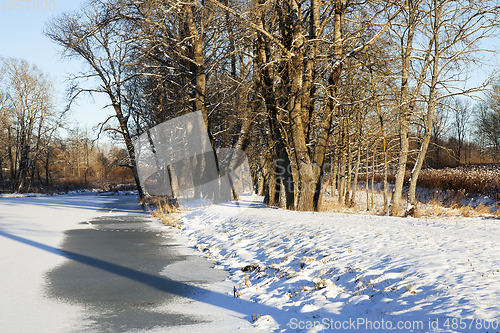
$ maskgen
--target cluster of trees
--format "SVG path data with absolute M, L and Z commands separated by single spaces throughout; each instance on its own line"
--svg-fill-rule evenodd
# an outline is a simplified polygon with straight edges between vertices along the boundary
M 83 93 L 101 93 L 108 96 L 115 115 L 100 125 L 101 129 L 114 131 L 124 140 L 129 156 L 129 165 L 142 195 L 136 164 L 133 139 L 159 123 L 190 112 L 201 111 L 213 148 L 230 147 L 245 150 L 249 156 L 257 193 L 265 194 L 267 203 L 298 210 L 316 210 L 320 208 L 327 174 L 341 202 L 353 204 L 359 175 L 380 172 L 384 174 L 385 209 L 392 215 L 401 215 L 404 177 L 408 164 L 413 164 L 408 194 L 409 210 L 416 204 L 415 187 L 430 145 L 439 135 L 439 109 L 460 110 L 454 103 L 458 96 L 476 93 L 485 87 L 470 87 L 463 84 L 468 72 L 480 59 L 481 40 L 495 32 L 498 22 L 498 2 L 485 0 L 400 0 L 391 1 L 323 0 L 256 0 L 250 1 L 228 0 L 91 0 L 79 11 L 54 18 L 46 27 L 45 34 L 62 47 L 64 56 L 81 58 L 87 67 L 72 77 L 72 99 Z M 392 198 L 388 195 L 387 176 L 391 169 L 396 175 Z
M 130 170 L 121 166 L 127 163 L 128 159 L 127 151 L 118 145 L 105 143 L 98 145 L 94 133 L 75 127 L 69 131 L 69 135 L 65 138 L 58 138 L 53 148 L 54 154 L 52 158 L 52 168 L 50 171 L 50 178 L 59 180 L 58 184 L 71 182 L 83 186 L 89 186 L 98 185 L 102 180 L 108 183 L 117 182 L 127 182 L 132 180 Z
M 479 103 L 474 114 L 475 136 L 480 152 L 480 162 L 486 161 L 498 164 L 500 161 L 500 90 L 498 85 L 495 85 L 492 90 L 488 95 L 487 103 Z
M 51 151 L 49 147 L 53 142 L 56 131 L 60 125 L 61 117 L 57 115 L 54 109 L 52 85 L 48 77 L 35 66 L 29 65 L 26 61 L 11 59 L 0 59 L 0 179 L 3 183 L 4 177 L 8 177 L 12 184 L 13 190 L 22 191 L 31 186 L 36 174 L 40 179 L 40 169 L 44 169 L 47 176 Z
M 9 59 L 0 59 L 0 189 L 23 192 L 42 187 L 46 189 L 72 181 L 82 179 L 85 186 L 90 179 L 103 178 L 123 179 L 130 176 L 119 165 L 127 160 L 126 151 L 117 147 L 105 148 L 97 147 L 88 132 L 77 128 L 70 131 L 68 137 L 62 138 L 59 130 L 65 125 L 66 112 L 58 112 L 54 100 L 54 90 L 49 77 L 39 69 L 23 60 Z
M 466 164 L 500 163 L 499 128 L 500 116 L 498 86 L 493 84 L 491 91 L 485 93 L 485 98 L 474 103 L 470 100 L 462 98 L 451 99 L 436 109 L 435 121 L 433 125 L 431 144 L 424 165 L 432 167 L 451 167 Z

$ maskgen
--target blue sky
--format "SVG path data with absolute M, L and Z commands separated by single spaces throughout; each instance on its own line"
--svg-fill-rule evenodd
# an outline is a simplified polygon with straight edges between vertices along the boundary
M 15 58 L 24 59 L 40 68 L 44 72 L 52 77 L 55 86 L 58 105 L 58 109 L 63 109 L 66 103 L 66 92 L 67 84 L 65 80 L 70 72 L 78 72 L 84 63 L 76 60 L 61 59 L 60 54 L 61 49 L 42 34 L 42 30 L 47 22 L 53 15 L 57 15 L 67 11 L 75 11 L 79 9 L 84 1 L 76 0 L 53 0 L 50 6 L 53 11 L 47 9 L 43 12 L 40 7 L 38 11 L 33 10 L 33 1 L 23 0 L 16 1 L 23 6 L 23 11 L 9 10 L 9 1 L 0 0 L 0 56 L 6 58 Z M 77 124 L 82 128 L 95 126 L 98 122 L 106 119 L 106 115 L 110 114 L 110 110 L 102 110 L 107 101 L 104 97 L 96 98 L 95 102 L 86 96 L 78 100 L 78 105 L 72 108 L 72 112 L 70 120 L 73 124 Z M 26 10 L 28 3 L 30 7 Z

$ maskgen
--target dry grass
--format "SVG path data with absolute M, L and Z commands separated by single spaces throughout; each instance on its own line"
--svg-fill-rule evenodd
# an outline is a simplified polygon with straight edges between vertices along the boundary
M 433 202 L 426 205 L 418 205 L 417 211 L 418 213 L 413 216 L 417 218 L 424 217 L 455 217 L 459 216 L 466 217 L 489 217 L 493 216 L 500 217 L 500 210 L 493 211 L 493 208 L 485 205 L 481 204 L 476 207 L 475 208 L 469 205 L 465 205 L 458 207 L 448 208 L 444 207 L 438 202 L 433 201 Z
M 493 215 L 492 212 L 492 208 L 483 204 L 479 204 L 479 205 L 475 207 L 467 206 L 460 207 L 458 210 L 460 214 L 464 217 L 488 217 Z
M 345 208 L 345 206 L 338 202 L 337 198 L 325 197 L 324 196 L 323 201 L 321 206 L 321 210 L 323 211 L 332 212 L 340 212 L 341 209 Z
M 414 207 L 411 216 L 415 218 L 448 218 L 455 217 L 495 217 L 500 218 L 500 206 L 497 202 L 497 206 L 489 206 L 482 203 L 476 206 L 465 204 L 467 195 L 464 190 L 455 191 L 449 190 L 447 191 L 435 191 L 431 198 L 427 198 Z M 361 213 L 366 214 L 366 202 L 363 196 L 358 197 L 361 201 L 353 207 L 349 207 L 342 203 L 338 203 L 338 197 L 324 196 L 321 210 L 327 212 L 355 214 Z M 381 207 L 381 202 L 369 213 L 380 215 L 386 214 Z M 380 201 L 383 193 L 376 191 L 377 200 Z
M 412 217 L 474 217 L 478 216 L 489 217 L 500 217 L 500 165 L 471 165 L 453 168 L 433 169 L 423 169 L 419 175 L 418 188 L 422 189 L 421 194 L 425 197 L 420 197 L 417 191 L 417 196 L 420 203 L 412 213 Z M 337 202 L 336 198 L 328 198 L 324 203 L 323 210 L 327 211 L 349 213 L 360 213 Z M 478 197 L 485 197 L 489 198 L 490 205 L 480 204 L 476 207 Z M 405 189 L 408 189 L 410 172 L 408 170 L 405 179 Z M 375 174 L 375 181 L 382 182 L 382 174 Z M 394 181 L 394 173 L 388 176 L 389 183 Z M 376 196 L 380 197 L 383 193 L 375 192 Z M 385 214 L 379 211 L 375 214 Z M 423 189 L 432 189 L 429 192 Z M 360 177 L 361 182 L 364 177 Z
M 457 192 L 462 191 L 466 193 L 476 193 L 488 195 L 494 195 L 500 193 L 500 166 L 496 165 L 478 165 L 474 166 L 463 166 L 455 168 L 433 169 L 423 169 L 419 177 L 418 186 L 433 189 L 444 189 Z
M 350 207 L 346 205 L 342 202 L 338 203 L 338 197 L 328 197 L 324 196 L 323 201 L 321 207 L 321 211 L 328 212 L 342 213 L 346 213 L 355 214 L 360 212 L 354 207 Z
M 431 207 L 430 210 L 426 210 L 421 212 L 421 215 L 427 215 L 441 217 L 447 216 L 449 210 L 444 207 L 438 202 L 433 202 L 430 207 Z
M 152 216 L 161 220 L 163 224 L 173 227 L 177 227 L 179 224 L 178 220 L 172 216 L 172 213 L 178 213 L 179 210 L 175 201 L 170 198 L 164 197 L 149 197 L 141 200 L 140 203 L 148 206 L 152 207 L 152 209 L 148 207 L 148 209 L 152 215 Z
M 450 167 L 439 169 L 427 168 L 421 170 L 418 181 L 418 186 L 433 189 L 443 189 L 447 191 L 457 192 L 462 190 L 468 193 L 476 193 L 488 195 L 497 195 L 500 200 L 500 165 L 470 165 L 468 166 Z M 377 173 L 374 176 L 375 183 L 379 183 L 383 181 L 383 174 Z M 388 183 L 395 183 L 395 173 L 388 173 Z M 405 177 L 405 187 L 409 184 L 410 170 L 407 170 Z M 360 175 L 359 181 L 365 181 L 365 175 Z
M 465 217 L 471 217 L 475 216 L 474 208 L 470 206 L 463 206 L 458 209 L 462 216 Z
M 484 215 L 488 215 L 492 214 L 492 208 L 483 204 L 479 204 L 474 210 L 475 214 Z

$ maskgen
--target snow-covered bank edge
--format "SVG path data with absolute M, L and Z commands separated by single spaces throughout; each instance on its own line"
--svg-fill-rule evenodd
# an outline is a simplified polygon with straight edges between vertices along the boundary
M 468 330 L 453 329 L 451 320 L 460 319 L 471 321 L 479 319 L 493 321 L 500 319 L 500 264 L 495 255 L 500 249 L 495 239 L 499 232 L 498 220 L 480 218 L 455 220 L 438 220 L 324 213 L 301 213 L 268 208 L 263 205 L 255 205 L 236 215 L 234 203 L 200 208 L 193 208 L 177 216 L 182 223 L 181 230 L 175 229 L 195 251 L 215 261 L 217 267 L 229 270 L 231 276 L 229 280 L 212 287 L 225 295 L 235 296 L 242 301 L 233 309 L 254 329 L 265 331 L 304 331 L 317 332 L 335 328 L 336 325 L 354 321 L 359 324 L 353 332 L 380 332 L 382 323 L 396 332 L 464 332 Z M 251 303 L 266 305 L 267 313 L 255 313 Z M 406 325 L 412 322 L 416 325 L 411 330 Z M 216 332 L 218 328 L 214 325 L 210 331 Z

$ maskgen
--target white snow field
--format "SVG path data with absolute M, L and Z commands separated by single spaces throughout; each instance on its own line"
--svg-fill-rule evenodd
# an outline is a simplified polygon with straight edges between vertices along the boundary
M 163 226 L 155 219 L 156 228 L 175 234 L 176 241 L 185 254 L 198 254 L 213 260 L 216 269 L 230 270 L 229 280 L 208 284 L 192 283 L 210 291 L 194 300 L 186 299 L 157 309 L 200 316 L 208 322 L 187 327 L 157 328 L 149 332 L 232 332 L 236 331 L 345 332 L 500 332 L 500 270 L 499 219 L 465 218 L 458 220 L 438 220 L 324 213 L 305 213 L 279 210 L 257 203 L 261 198 L 242 197 L 243 202 L 255 202 L 242 209 L 233 203 L 186 209 L 177 216 L 182 223 L 180 229 Z M 79 223 L 104 213 L 95 211 L 112 198 L 85 195 L 18 198 L 0 198 L 0 332 L 71 332 L 84 324 L 85 308 L 47 298 L 44 293 L 46 272 L 68 260 L 59 254 L 57 248 L 62 243 L 64 230 L 87 227 Z M 198 280 L 196 262 L 186 261 L 167 266 L 161 274 L 181 281 Z
M 465 218 L 458 220 L 438 220 L 358 215 L 285 211 L 256 204 L 235 215 L 236 203 L 230 203 L 199 208 L 192 208 L 179 215 L 183 228 L 177 233 L 187 238 L 188 244 L 207 257 L 216 260 L 217 266 L 231 271 L 230 280 L 216 286 L 220 292 L 240 300 L 232 309 L 251 324 L 252 331 L 363 332 L 495 332 L 500 331 L 500 223 L 499 219 Z M 221 318 L 219 326 L 207 325 L 199 331 L 233 331 L 250 326 L 246 325 L 228 327 Z M 204 312 L 203 305 L 192 311 Z M 217 311 L 205 310 L 210 313 L 217 318 Z

